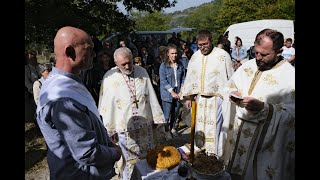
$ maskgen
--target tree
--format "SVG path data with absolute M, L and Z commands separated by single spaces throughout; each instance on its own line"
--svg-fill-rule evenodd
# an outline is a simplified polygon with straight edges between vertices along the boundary
M 132 19 L 135 23 L 136 24 L 135 29 L 138 30 L 143 31 L 143 30 L 147 31 L 156 30 L 166 30 L 170 27 L 169 26 L 170 19 L 168 15 L 163 13 L 164 12 L 156 12 L 152 13 L 142 12 L 134 12 L 136 13 L 132 13 Z
M 286 19 L 295 20 L 295 0 L 229 0 L 215 0 L 215 1 L 200 7 L 191 12 L 188 16 L 184 18 L 184 25 L 188 27 L 193 27 L 199 30 L 202 29 L 206 29 L 214 32 L 214 42 L 216 42 L 218 36 L 224 33 L 224 32 L 229 26 L 233 24 L 242 22 L 258 20 L 263 19 Z
M 121 31 L 124 29 L 129 30 L 134 28 L 134 22 L 130 19 L 128 15 L 125 15 L 118 10 L 116 6 L 116 2 L 120 2 L 122 0 L 72 0 L 68 1 L 60 0 L 25 0 L 25 43 L 27 48 L 35 44 L 41 44 L 52 48 L 53 44 L 53 39 L 57 30 L 62 27 L 67 25 L 80 28 L 88 32 L 89 34 L 99 36 L 109 34 L 112 32 Z M 123 3 L 129 11 L 133 8 L 140 10 L 146 10 L 151 12 L 166 7 L 174 6 L 175 0 L 171 3 L 167 0 L 144 1 L 140 0 L 124 0 Z M 142 4 L 143 1 L 146 4 Z
M 221 8 L 216 19 L 217 28 L 216 31 L 221 33 L 225 31 L 228 27 L 233 24 L 238 23 L 263 19 L 289 19 L 294 20 L 295 16 L 294 0 L 280 0 L 282 1 L 276 0 L 236 0 L 238 1 L 230 0 L 223 0 L 223 8 Z
M 216 16 L 218 16 L 219 10 L 224 7 L 223 6 L 223 1 L 221 0 L 215 0 L 214 2 L 203 5 L 191 12 L 188 16 L 184 18 L 184 26 L 196 28 L 197 30 L 201 30 L 205 29 L 210 31 L 215 32 L 217 28 L 215 27 L 217 26 L 216 21 Z M 217 37 L 216 32 L 214 35 L 214 39 L 218 38 Z
M 174 6 L 177 1 L 178 0 L 173 0 L 170 4 L 170 1 L 166 0 L 155 0 L 151 1 L 141 0 L 123 0 L 123 4 L 126 8 L 127 11 L 129 11 L 135 8 L 139 11 L 147 11 L 150 13 L 152 13 L 156 11 L 160 11 L 164 8 L 168 8 Z

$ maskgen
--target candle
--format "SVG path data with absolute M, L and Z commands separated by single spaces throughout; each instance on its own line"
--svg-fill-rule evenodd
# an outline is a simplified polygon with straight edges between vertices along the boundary
M 191 165 L 193 164 L 194 160 L 194 139 L 195 131 L 196 115 L 196 101 L 193 100 L 192 102 L 191 121 L 191 144 L 190 155 L 190 159 Z

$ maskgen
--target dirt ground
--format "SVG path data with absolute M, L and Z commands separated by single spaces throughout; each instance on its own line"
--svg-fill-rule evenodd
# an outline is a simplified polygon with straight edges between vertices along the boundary
M 49 178 L 49 174 L 48 167 L 46 159 L 46 154 L 47 150 L 45 142 L 43 137 L 41 133 L 37 128 L 36 130 L 34 123 L 32 122 L 28 122 L 26 123 L 25 124 L 25 180 L 48 180 Z

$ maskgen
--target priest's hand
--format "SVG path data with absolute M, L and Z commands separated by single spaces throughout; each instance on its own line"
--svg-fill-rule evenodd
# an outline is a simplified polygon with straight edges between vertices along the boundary
M 115 147 L 117 151 L 116 160 L 115 158 L 116 161 L 120 160 L 120 159 L 122 155 L 122 151 L 120 146 L 114 143 L 113 146 L 114 144 L 114 149 Z
M 179 99 L 179 96 L 176 92 L 172 91 L 171 92 L 171 96 L 175 99 Z
M 187 106 L 187 109 L 191 109 L 191 100 L 186 100 L 185 103 L 186 108 Z
M 230 101 L 238 105 L 240 105 L 240 104 L 243 99 L 241 93 L 237 91 L 234 91 L 230 93 L 229 98 Z
M 243 97 L 243 99 L 241 103 L 241 105 L 245 108 L 250 111 L 254 111 L 259 112 L 264 108 L 264 102 L 261 101 L 252 97 Z
M 112 142 L 117 143 L 119 140 L 118 133 L 116 133 L 112 135 L 111 138 Z

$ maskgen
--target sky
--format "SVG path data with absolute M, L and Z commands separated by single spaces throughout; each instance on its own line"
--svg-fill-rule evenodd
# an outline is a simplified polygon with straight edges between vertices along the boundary
M 204 3 L 210 2 L 213 0 L 177 0 L 177 2 L 174 7 L 164 9 L 164 12 L 167 13 L 171 13 L 177 11 L 181 11 L 188 8 L 193 7 L 195 7 L 200 5 Z M 117 3 L 120 10 L 122 12 L 125 14 L 127 14 L 127 13 L 122 3 Z M 170 0 L 171 2 L 173 1 L 171 0 Z

